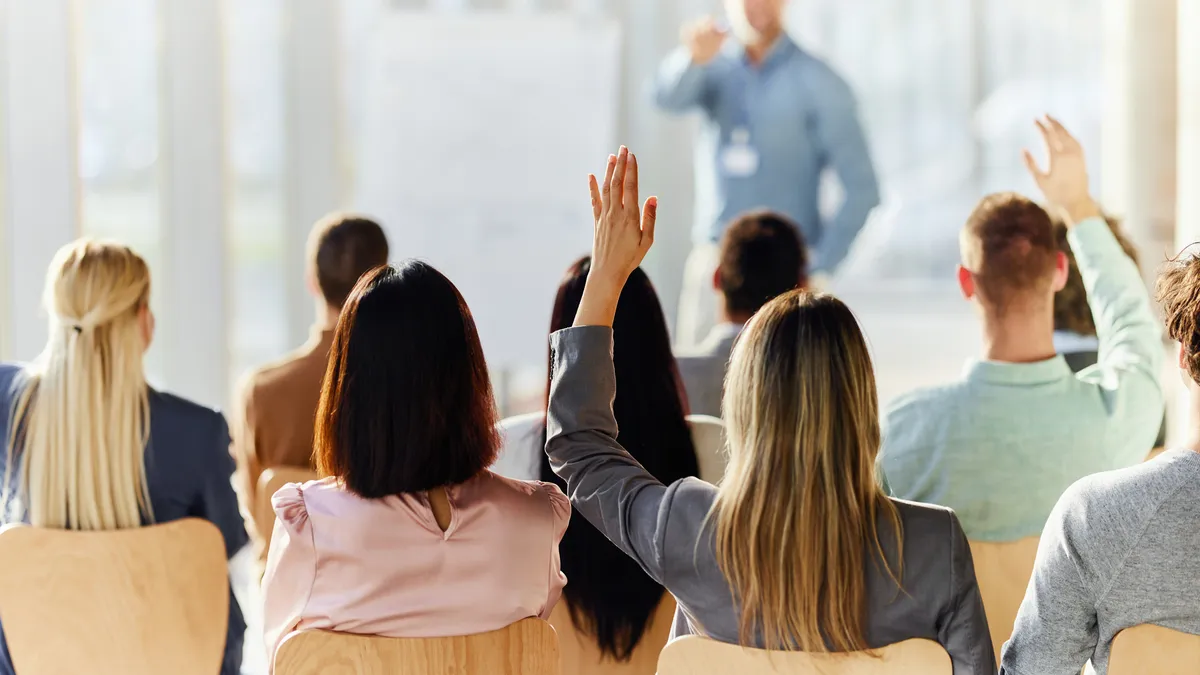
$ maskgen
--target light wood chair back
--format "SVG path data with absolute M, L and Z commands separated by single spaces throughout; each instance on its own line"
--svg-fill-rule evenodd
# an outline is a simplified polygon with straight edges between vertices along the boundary
M 284 640 L 275 654 L 275 675 L 394 675 L 399 673 L 418 675 L 560 675 L 558 643 L 554 630 L 548 622 L 533 618 L 520 621 L 500 630 L 472 636 L 431 638 L 391 638 L 314 630 L 295 633 Z
M 921 639 L 911 639 L 870 652 L 859 652 L 832 654 L 813 654 L 801 652 L 784 652 L 745 648 L 696 636 L 686 636 L 670 642 L 663 650 L 659 660 L 658 675 L 708 675 L 714 673 L 734 673 L 744 675 L 952 675 L 952 665 L 948 653 L 937 642 Z
M 260 476 L 256 488 L 256 496 L 253 517 L 255 521 L 255 526 L 263 542 L 264 553 L 269 547 L 275 521 L 275 513 L 271 503 L 272 496 L 281 488 L 288 483 L 305 483 L 320 478 L 314 470 L 302 467 L 274 467 L 266 469 Z
M 17 525 L 0 528 L 0 618 L 16 672 L 26 675 L 75 675 L 79 673 L 120 673 L 124 675 L 211 675 L 220 672 L 226 641 L 230 595 L 225 547 L 221 532 L 207 520 L 185 519 L 142 528 L 103 532 L 54 530 Z
M 711 484 L 717 485 L 723 479 L 728 459 L 725 450 L 725 434 L 724 425 L 721 419 L 704 415 L 691 415 L 687 418 L 699 466 L 699 478 Z
M 1023 600 L 1033 571 L 1039 540 L 1037 536 L 1011 542 L 970 542 L 976 575 L 989 625 L 996 659 L 998 663 L 1003 645 L 1011 636 L 1018 611 Z
M 1155 625 L 1146 624 L 1132 627 L 1119 632 L 1113 641 L 1108 671 L 1109 675 L 1196 675 L 1200 670 L 1200 636 L 1183 633 Z
M 603 655 L 594 639 L 577 630 L 571 618 L 566 599 L 560 601 L 548 619 L 558 635 L 563 673 L 574 675 L 655 675 L 660 653 L 668 641 L 676 607 L 675 599 L 667 592 L 663 598 L 628 662 L 617 662 L 607 655 Z

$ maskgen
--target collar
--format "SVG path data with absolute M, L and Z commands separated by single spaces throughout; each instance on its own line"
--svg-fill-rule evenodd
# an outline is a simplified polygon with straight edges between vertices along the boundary
M 1055 331 L 1053 335 L 1053 341 L 1056 352 L 1062 354 L 1066 354 L 1084 352 L 1095 352 L 1099 351 L 1099 342 L 1096 336 L 1089 336 L 1069 331 Z
M 786 29 L 777 39 L 767 51 L 761 63 L 756 66 L 759 70 L 764 70 L 800 52 L 800 48 L 792 39 Z M 738 63 L 748 68 L 753 67 L 748 58 L 745 45 L 735 39 L 728 41 L 731 45 L 730 54 L 735 57 Z
M 972 359 L 967 361 L 963 375 L 966 380 L 1005 385 L 1032 385 L 1048 383 L 1075 376 L 1061 354 L 1043 361 L 1031 363 L 1010 363 Z

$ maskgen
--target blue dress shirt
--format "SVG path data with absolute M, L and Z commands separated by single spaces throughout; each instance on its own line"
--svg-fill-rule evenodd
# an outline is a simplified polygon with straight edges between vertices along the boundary
M 813 272 L 832 272 L 841 263 L 871 210 L 880 202 L 877 181 L 850 88 L 828 65 L 802 50 L 786 35 L 779 38 L 758 66 L 750 62 L 741 43 L 730 39 L 716 59 L 702 66 L 695 65 L 687 48 L 681 48 L 664 62 L 653 87 L 657 106 L 671 112 L 703 111 L 705 121 L 698 135 L 695 162 L 697 205 L 693 238 L 696 243 L 718 242 L 728 222 L 748 211 L 765 207 L 783 213 L 797 222 L 813 254 Z M 826 167 L 835 170 L 845 190 L 845 202 L 829 223 L 821 221 L 818 198 L 821 174 Z M 739 133 L 749 136 L 749 145 L 758 153 L 757 169 L 750 175 L 726 168 L 722 156 Z

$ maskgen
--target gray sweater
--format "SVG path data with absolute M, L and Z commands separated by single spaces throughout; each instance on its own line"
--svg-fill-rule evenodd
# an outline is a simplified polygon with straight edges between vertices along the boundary
M 1002 675 L 1076 675 L 1090 658 L 1098 675 L 1107 673 L 1112 640 L 1120 630 L 1145 623 L 1200 635 L 1200 453 L 1175 450 L 1144 464 L 1083 478 L 1066 491 L 1051 514 L 1041 538 L 1034 574 L 1018 615 L 1011 640 L 1004 646 Z
M 674 595 L 679 604 L 672 636 L 699 633 L 730 644 L 738 641 L 738 610 L 728 582 L 717 565 L 713 543 L 714 525 L 706 519 L 717 495 L 717 487 L 690 477 L 665 486 L 648 473 L 616 442 L 617 428 L 612 409 L 616 385 L 612 357 L 612 331 L 605 327 L 583 327 L 563 330 L 551 335 L 553 373 L 549 400 L 547 449 L 554 471 L 565 480 L 573 507 Z M 941 643 L 951 655 L 954 675 L 994 675 L 994 655 L 967 540 L 952 510 L 896 500 L 903 527 L 903 552 L 897 556 L 897 543 L 886 523 L 880 526 L 885 552 L 890 560 L 903 560 L 902 592 L 889 580 L 875 552 L 864 574 L 868 585 L 864 636 L 871 647 L 881 647 L 910 638 L 927 638 Z

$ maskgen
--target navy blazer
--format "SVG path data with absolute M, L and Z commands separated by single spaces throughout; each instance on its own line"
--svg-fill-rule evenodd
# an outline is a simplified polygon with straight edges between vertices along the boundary
M 230 439 L 227 424 L 220 413 L 173 395 L 151 389 L 149 393 L 150 415 L 150 438 L 144 457 L 148 490 L 155 523 L 163 523 L 193 516 L 210 521 L 220 529 L 224 539 L 227 557 L 231 557 L 247 544 L 248 538 L 231 481 L 235 464 L 229 452 Z M 22 366 L 0 363 L 0 467 L 2 476 L 8 461 L 7 447 L 15 401 L 27 382 Z M 221 675 L 236 675 L 240 672 L 244 637 L 246 627 L 239 605 L 230 589 L 228 633 Z M 0 675 L 12 675 L 13 669 L 6 645 L 0 633 Z M 19 473 L 14 468 L 11 474 L 14 484 Z

